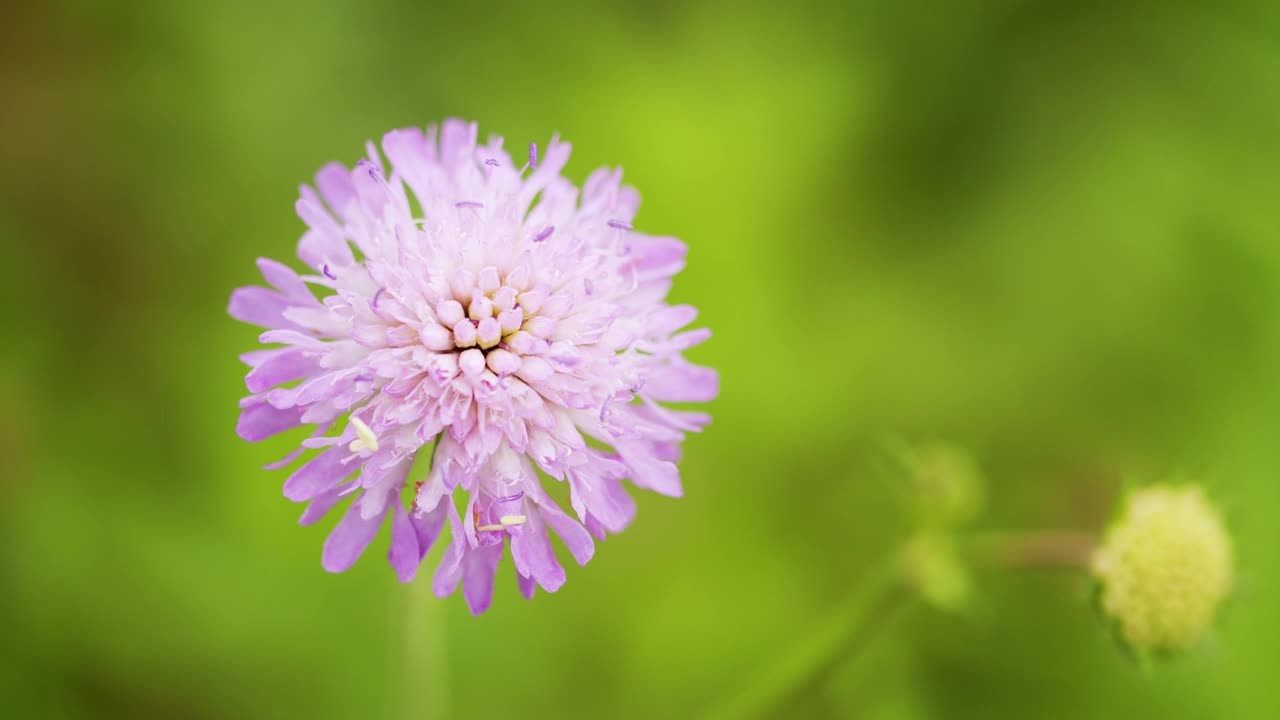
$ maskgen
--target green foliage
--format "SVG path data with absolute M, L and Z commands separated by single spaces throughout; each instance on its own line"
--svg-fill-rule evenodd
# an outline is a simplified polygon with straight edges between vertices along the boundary
M 327 576 L 318 565 L 326 525 L 297 528 L 298 508 L 279 496 L 283 474 L 260 470 L 301 439 L 296 435 L 247 446 L 232 433 L 244 369 L 236 360 L 258 334 L 225 316 L 229 289 L 256 281 L 254 257 L 289 258 L 303 225 L 292 214 L 296 187 L 328 159 L 353 160 L 386 129 L 462 114 L 517 146 L 561 132 L 576 148 L 567 173 L 579 180 L 598 164 L 621 164 L 644 197 L 637 227 L 686 239 L 691 251 L 673 300 L 695 304 L 716 336 L 690 356 L 723 372 L 714 425 L 684 448 L 685 499 L 639 494 L 639 518 L 554 595 L 521 601 L 507 564 L 490 614 L 473 620 L 458 597 L 445 601 L 449 687 L 457 716 L 522 713 L 534 717 L 683 717 L 747 691 L 753 672 L 869 579 L 917 523 L 894 512 L 895 493 L 876 481 L 879 437 L 944 438 L 981 451 L 986 492 L 947 485 L 925 515 L 934 529 L 972 516 L 974 528 L 1101 530 L 1122 476 L 1208 469 L 1237 543 L 1240 586 L 1215 644 L 1143 676 L 1115 650 L 1089 611 L 1084 582 L 1057 575 L 985 575 L 971 614 L 897 613 L 858 652 L 790 698 L 787 717 L 943 718 L 1280 718 L 1272 661 L 1280 638 L 1279 488 L 1280 362 L 1280 140 L 1280 8 L 1259 0 L 1215 4 L 1003 1 L 968 3 L 784 3 L 753 10 L 710 2 L 531 4 L 500 8 L 408 2 L 63 2 L 0 8 L 0 248 L 0 610 L 9 623 L 0 656 L 0 695 L 12 717 L 387 718 L 407 695 L 431 718 L 432 697 L 398 690 L 408 595 L 385 565 L 385 536 L 349 574 Z M 962 584 L 937 547 L 926 564 L 934 597 L 954 603 Z

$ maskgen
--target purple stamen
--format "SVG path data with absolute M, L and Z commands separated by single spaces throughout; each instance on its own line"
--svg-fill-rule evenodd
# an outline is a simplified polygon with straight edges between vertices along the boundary
M 372 301 L 371 305 L 375 310 L 378 306 L 379 300 L 382 295 L 386 292 L 386 288 L 379 288 L 374 297 Z
M 616 229 L 625 230 L 632 230 L 633 226 L 628 223 L 616 220 L 609 220 L 607 223 L 608 226 Z
M 502 503 L 510 502 L 518 500 L 522 498 L 524 494 L 522 490 L 516 493 L 517 494 L 497 498 L 497 502 Z
M 484 161 L 485 165 L 492 167 L 499 167 L 499 162 L 492 158 L 489 158 Z
M 556 227 L 550 225 L 540 232 L 533 238 L 533 242 L 541 242 L 547 239 L 554 231 Z
M 325 276 L 331 280 L 337 280 L 336 276 L 330 271 L 330 267 L 327 263 L 322 266 L 322 272 Z
M 356 376 L 358 377 L 354 378 L 354 382 L 370 382 L 374 380 L 374 375 L 367 373 Z
M 455 203 L 455 207 L 460 208 L 482 208 L 484 207 L 483 203 L 471 201 L 463 201 Z
M 538 163 L 538 149 L 536 143 L 530 143 L 529 154 L 529 165 L 536 171 Z
M 594 292 L 594 285 L 593 281 L 589 278 L 584 278 L 584 287 L 586 295 L 592 295 Z

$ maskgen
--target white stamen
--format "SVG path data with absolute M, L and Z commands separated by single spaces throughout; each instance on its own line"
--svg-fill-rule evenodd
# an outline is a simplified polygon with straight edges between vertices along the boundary
M 361 419 L 354 417 L 350 417 L 350 423 L 355 429 L 358 439 L 352 442 L 347 448 L 352 452 L 357 452 L 366 448 L 376 453 L 380 447 L 376 436 L 366 424 Z
M 511 526 L 523 524 L 527 519 L 526 515 L 505 515 L 498 518 L 502 526 Z

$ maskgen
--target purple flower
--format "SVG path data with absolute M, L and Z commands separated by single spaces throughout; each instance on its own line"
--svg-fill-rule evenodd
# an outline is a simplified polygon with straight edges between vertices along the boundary
M 320 450 L 285 480 L 284 495 L 308 504 L 300 522 L 313 523 L 346 497 L 352 500 L 324 546 L 323 567 L 337 573 L 352 566 L 389 517 L 391 530 L 390 562 L 401 581 L 409 582 L 446 523 L 453 537 L 434 576 L 434 591 L 443 598 L 460 585 L 473 614 L 488 609 L 498 562 L 509 550 L 523 595 L 559 589 L 566 576 L 551 547 L 550 532 L 557 533 L 579 565 L 593 557 L 595 539 L 624 530 L 636 513 L 622 480 L 674 497 L 683 494 L 676 464 L 684 435 L 709 423 L 708 415 L 665 407 L 662 403 L 709 402 L 719 391 L 716 371 L 685 362 L 682 351 L 707 339 L 709 330 L 680 331 L 696 318 L 695 308 L 664 303 L 673 276 L 683 268 L 686 246 L 676 238 L 651 236 L 630 230 L 640 197 L 621 182 L 621 170 L 597 169 L 580 190 L 560 175 L 571 148 L 554 137 L 539 160 L 535 146 L 525 167 L 517 168 L 496 136 L 477 148 L 477 125 L 447 119 L 440 128 L 392 130 L 382 140 L 389 176 L 374 145 L 353 169 L 330 163 L 316 175 L 316 190 L 303 185 L 296 209 L 307 226 L 296 253 L 316 274 L 303 275 L 266 258 L 257 263 L 270 287 L 246 287 L 232 293 L 229 311 L 234 318 L 267 328 L 259 340 L 273 347 L 243 355 L 250 369 L 237 432 L 252 442 L 301 425 L 318 426 L 303 447 L 268 468 L 289 465 L 308 447 Z M 431 454 L 431 469 L 407 509 L 403 497 L 411 467 L 425 446 Z M 569 484 L 573 518 L 547 496 L 537 471 Z M 467 509 L 460 515 L 453 496 L 461 488 Z M 312 287 L 329 291 L 319 300 Z

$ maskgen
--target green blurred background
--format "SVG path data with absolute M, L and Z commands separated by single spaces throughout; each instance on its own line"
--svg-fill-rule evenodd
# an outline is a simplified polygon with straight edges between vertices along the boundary
M 1214 637 L 1196 654 L 1144 668 L 1120 653 L 1090 609 L 1088 581 L 1076 572 L 981 572 L 975 606 L 957 615 L 914 602 L 879 617 L 857 653 L 835 658 L 774 715 L 877 718 L 1280 717 L 1274 662 L 1280 639 L 1279 388 L 1280 334 L 1280 6 L 1264 0 L 1217 3 L 1119 2 L 774 3 L 758 9 L 706 1 L 510 5 L 401 2 L 16 2 L 0 8 L 0 492 L 0 700 L 8 717 L 249 718 L 442 717 L 439 683 L 401 680 L 404 639 L 433 612 L 405 621 L 411 593 L 385 565 L 386 533 L 350 573 L 330 576 L 318 564 L 328 523 L 303 529 L 265 464 L 283 454 L 296 435 L 249 446 L 233 434 L 244 369 L 236 360 L 258 333 L 225 315 L 229 290 L 257 281 L 254 257 L 290 258 L 303 226 L 292 211 L 297 186 L 328 160 L 354 161 L 384 130 L 462 115 L 517 147 L 560 131 L 576 148 L 566 173 L 578 181 L 599 164 L 621 164 L 645 198 L 637 226 L 686 239 L 691 254 L 672 296 L 697 305 L 716 336 L 690 357 L 723 373 L 713 426 L 686 444 L 684 500 L 639 493 L 640 516 L 558 593 L 523 602 L 505 560 L 492 611 L 472 619 L 458 595 L 439 604 L 453 717 L 696 717 L 744 693 L 875 574 L 911 529 L 894 478 L 882 470 L 885 438 L 961 443 L 980 461 L 991 484 L 979 530 L 1100 529 L 1124 480 L 1182 472 L 1203 480 L 1224 507 L 1238 542 L 1239 588 Z

